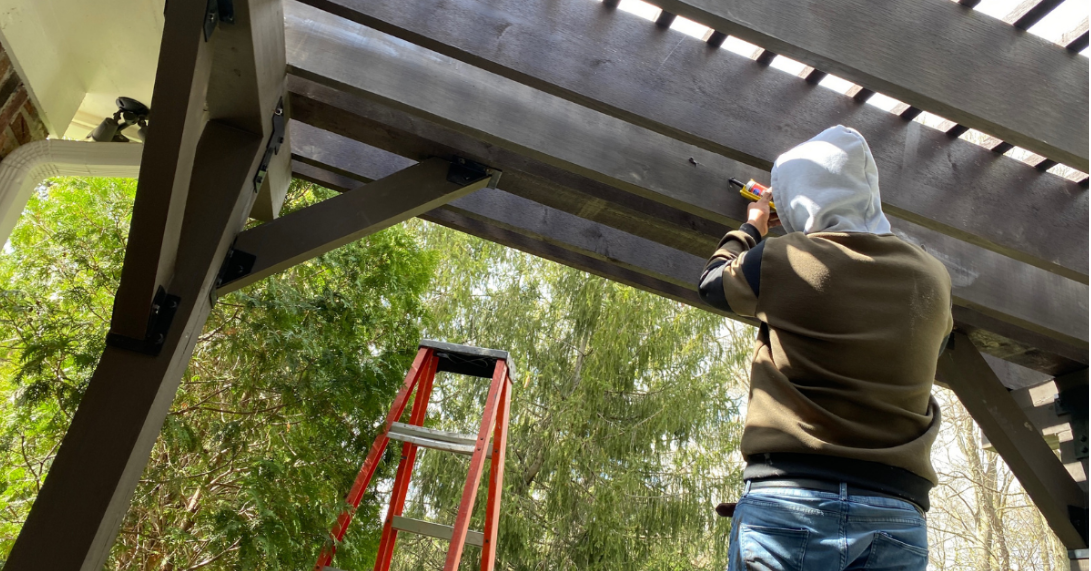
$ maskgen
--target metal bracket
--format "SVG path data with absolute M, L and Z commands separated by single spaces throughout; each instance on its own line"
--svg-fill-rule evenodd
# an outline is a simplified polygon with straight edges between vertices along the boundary
M 452 162 L 447 175 L 447 180 L 460 186 L 465 186 L 479 181 L 487 177 L 491 179 L 487 187 L 495 189 L 502 172 L 482 164 L 459 157 L 455 157 Z
M 182 298 L 167 293 L 164 288 L 160 285 L 152 302 L 145 339 L 135 339 L 110 332 L 106 337 L 107 345 L 121 349 L 157 356 L 160 352 L 180 302 Z
M 271 160 L 274 155 L 278 154 L 285 137 L 285 119 L 283 109 L 283 97 L 278 102 L 272 117 L 272 132 L 263 157 L 253 181 L 255 193 L 259 192 L 261 186 L 267 174 Z
M 252 270 L 256 261 L 256 256 L 246 252 L 232 248 L 228 250 L 220 269 L 212 291 L 211 301 L 214 303 L 216 299 L 215 294 L 216 289 L 227 283 L 229 283 L 249 274 Z
M 218 23 L 223 22 L 226 24 L 234 24 L 235 20 L 234 13 L 233 0 L 207 0 L 205 17 L 203 25 L 204 36 L 205 42 L 209 41 Z
M 1073 434 L 1073 441 L 1075 457 L 1079 460 L 1087 460 L 1089 456 L 1088 425 L 1089 398 L 1088 385 L 1079 385 L 1062 389 L 1053 402 L 1056 415 L 1070 415 L 1069 423 Z
M 1089 508 L 1085 507 L 1069 505 L 1068 510 L 1069 519 L 1080 534 L 1086 546 L 1088 538 Z

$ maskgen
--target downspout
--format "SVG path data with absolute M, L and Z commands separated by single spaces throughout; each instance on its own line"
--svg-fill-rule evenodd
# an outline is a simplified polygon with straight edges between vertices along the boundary
M 16 149 L 0 162 L 0 245 L 4 244 L 18 221 L 34 189 L 46 178 L 62 176 L 106 177 L 137 178 L 143 149 L 143 144 L 60 140 L 43 140 L 26 144 Z

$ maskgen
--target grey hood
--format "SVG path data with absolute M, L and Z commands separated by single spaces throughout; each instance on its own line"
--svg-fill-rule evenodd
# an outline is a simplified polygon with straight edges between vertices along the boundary
M 778 157 L 772 170 L 771 185 L 778 215 L 787 232 L 859 232 L 886 234 L 891 232 L 890 225 L 881 208 L 876 164 L 866 141 L 860 133 L 853 129 L 839 125 L 829 128 Z

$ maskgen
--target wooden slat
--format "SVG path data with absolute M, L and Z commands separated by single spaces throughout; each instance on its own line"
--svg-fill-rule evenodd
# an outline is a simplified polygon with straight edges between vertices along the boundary
M 392 521 L 392 527 L 400 531 L 404 531 L 445 540 L 450 541 L 453 533 L 453 527 L 409 518 L 401 516 L 393 516 Z M 466 544 L 481 547 L 484 543 L 484 535 L 480 532 L 471 530 L 466 533 Z
M 1004 20 L 1009 22 L 1016 28 L 1022 30 L 1026 30 L 1040 21 L 1054 9 L 1061 4 L 1064 0 L 1028 0 L 1019 6 Z
M 601 275 L 605 271 L 586 267 L 587 259 L 594 259 L 601 265 L 615 265 L 646 273 L 661 290 L 667 283 L 672 284 L 669 295 L 679 298 L 679 288 L 693 290 L 705 256 L 712 250 L 724 228 L 712 233 L 690 233 L 693 252 L 668 249 L 658 254 L 663 235 L 652 229 L 654 212 L 635 213 L 631 225 L 627 220 L 600 216 L 613 211 L 609 203 L 596 202 L 569 191 L 564 201 L 550 201 L 559 191 L 522 194 L 526 186 L 534 187 L 532 176 L 507 168 L 501 182 L 504 189 L 554 206 L 558 210 L 528 201 L 520 202 L 513 197 L 502 199 L 503 194 L 475 194 L 451 203 L 463 217 L 474 217 L 479 212 L 490 212 L 492 224 L 505 225 L 494 220 L 501 214 L 510 213 L 514 231 L 522 232 L 537 239 L 581 252 L 581 268 Z M 981 311 L 1023 296 L 1011 293 L 1010 272 L 1019 273 L 1013 266 L 992 279 L 962 270 L 951 271 L 956 285 L 957 321 L 961 327 L 975 329 L 975 341 L 997 356 L 1034 368 L 1054 373 L 1080 366 L 1068 360 L 1050 361 L 1043 350 L 1030 350 L 1012 344 L 1006 337 L 1028 338 L 1049 351 L 1057 351 L 1059 346 L 1054 340 L 1012 323 L 999 322 Z M 310 161 L 314 164 L 327 164 L 334 170 L 365 180 L 384 175 L 381 165 L 393 162 L 374 149 L 347 139 L 326 134 L 321 139 L 324 148 L 319 152 L 306 130 L 301 130 L 307 149 L 296 154 L 315 152 Z M 912 227 L 900 229 L 908 239 L 922 241 L 933 252 L 957 269 L 943 249 L 951 247 L 943 240 L 953 240 L 943 236 L 912 234 Z M 1049 305 L 1028 299 L 1029 304 L 1022 312 L 1028 316 L 1044 310 Z M 1018 287 L 1027 286 L 1027 298 L 1041 298 L 1029 293 L 1052 285 L 1022 282 Z M 1086 359 L 1086 350 L 1072 346 L 1070 359 Z M 351 121 L 349 112 L 342 111 L 335 114 L 343 123 Z M 412 136 L 397 132 L 396 139 L 403 144 Z M 998 289 L 984 286 L 989 280 L 1004 285 Z M 397 147 L 402 153 L 414 154 L 412 149 Z M 489 159 L 503 162 L 503 158 L 492 154 Z M 1044 272 L 1038 272 L 1050 279 L 1061 279 Z M 591 240 L 585 246 L 578 246 L 580 240 Z M 581 217 L 601 224 L 581 221 Z M 694 296 L 690 301 L 702 305 Z M 641 225 L 639 216 L 648 221 Z M 395 133 L 387 126 L 385 133 Z M 621 233 L 612 228 L 625 228 Z M 444 151 L 431 146 L 432 151 Z M 392 168 L 403 168 L 395 163 Z
M 607 14 L 584 0 L 533 1 L 511 0 L 426 0 L 409 6 L 396 1 L 312 0 L 313 4 L 547 92 L 704 149 L 702 165 L 727 157 L 767 170 L 778 155 L 832 124 L 842 123 L 859 129 L 868 139 L 879 167 L 885 204 L 890 213 L 1087 283 L 1087 195 L 1059 177 L 1045 176 L 1019 161 L 998 159 L 980 147 L 904 121 L 872 106 L 860 105 L 830 90 L 816 90 L 786 74 L 767 73 L 746 58 L 723 50 L 713 52 L 674 29 L 650 35 L 646 21 L 626 13 Z M 350 64 L 380 49 L 398 50 L 408 58 L 398 66 L 422 86 L 434 82 L 479 99 L 446 100 L 460 114 L 470 112 L 459 101 L 478 101 L 481 112 L 527 104 L 538 97 L 522 86 L 407 46 L 363 27 L 352 27 L 353 35 L 334 33 L 352 26 L 340 20 L 291 4 L 288 21 L 306 44 L 294 44 L 289 58 L 296 68 L 332 68 L 324 58 L 343 58 L 337 78 L 357 85 L 364 70 Z M 571 108 L 555 104 L 520 115 L 521 121 L 547 133 L 564 131 L 550 126 Z M 1065 201 L 1047 223 L 1027 215 L 1038 203 Z M 437 100 L 443 97 L 430 88 L 416 90 Z M 602 65 L 602 53 L 610 54 L 609 65 Z M 527 54 L 551 54 L 548 59 Z
M 1023 34 L 987 16 L 944 1 L 898 3 L 878 12 L 868 0 L 796 0 L 773 3 L 725 3 L 714 0 L 662 0 L 658 3 L 666 10 L 889 95 L 910 104 L 1003 139 L 1082 170 L 1088 169 L 1088 67 L 1044 40 Z
M 251 183 L 265 142 L 259 137 L 212 121 L 205 127 L 196 151 L 177 259 L 178 276 L 171 289 L 180 299 L 174 319 L 158 357 L 110 347 L 106 347 L 27 519 L 5 565 L 5 569 L 70 571 L 102 569 L 157 437 L 211 307 L 209 294 L 231 242 L 245 221 L 254 197 Z
M 218 295 L 233 291 L 268 276 L 425 212 L 453 199 L 483 187 L 490 182 L 488 178 L 464 186 L 448 181 L 447 176 L 451 163 L 442 159 L 430 159 L 356 191 L 337 196 L 239 234 L 233 249 L 256 257 L 253 267 L 246 275 L 223 284 L 217 290 Z
M 1087 493 L 1078 486 L 1011 396 L 997 380 L 996 376 L 964 333 L 956 331 L 950 348 L 941 357 L 939 363 L 939 377 L 951 387 L 1033 500 L 1060 540 L 1070 549 L 1084 549 L 1087 544 L 1069 517 L 1069 505 L 1086 510 L 1088 505 Z

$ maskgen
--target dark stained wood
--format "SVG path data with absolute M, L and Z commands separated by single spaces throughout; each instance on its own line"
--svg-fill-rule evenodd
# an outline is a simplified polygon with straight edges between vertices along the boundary
M 218 286 L 216 294 L 221 295 L 241 288 L 273 274 L 433 209 L 451 200 L 482 188 L 489 182 L 489 178 L 464 186 L 448 181 L 447 176 L 451 162 L 434 157 L 362 187 L 297 211 L 277 220 L 254 227 L 239 234 L 233 249 L 256 257 L 253 267 L 246 275 Z
M 655 22 L 656 26 L 663 28 L 670 28 L 674 21 L 676 17 L 676 15 L 666 11 L 661 11 Z
M 218 45 L 207 97 L 209 118 L 253 132 L 269 136 L 273 112 L 282 95 L 285 77 L 284 16 L 282 0 L 235 0 L 234 5 L 234 24 L 219 26 L 212 37 Z M 274 160 L 251 213 L 254 218 L 267 221 L 276 218 L 283 202 L 289 180 L 290 162 L 287 156 L 278 156 Z
M 1066 45 L 1066 49 L 1075 52 L 1079 52 L 1087 48 L 1089 44 L 1089 33 L 1085 30 L 1082 34 L 1078 36 Z
M 195 151 L 203 122 L 202 113 L 211 70 L 213 50 L 203 37 L 202 25 L 206 8 L 201 2 L 175 2 L 167 5 L 158 65 L 158 69 L 172 71 L 157 75 L 150 104 L 157 112 L 143 149 L 141 174 L 139 178 L 123 271 L 115 302 L 110 332 L 132 339 L 142 340 L 145 336 L 152 299 L 158 286 L 167 286 L 173 276 L 178 236 L 181 227 Z
M 1087 295 L 1085 286 L 1039 270 L 1023 267 L 1008 258 L 962 244 L 954 239 L 905 222 L 899 222 L 895 229 L 903 238 L 922 245 L 947 265 L 956 289 L 956 322 L 972 332 L 985 350 L 1004 359 L 1054 374 L 1087 365 L 1086 341 L 1080 338 L 1079 315 L 1062 337 L 1069 341 L 1058 343 L 1058 332 L 1041 327 L 1042 317 L 1061 322 L 1071 320 L 1065 304 L 1034 293 L 1053 290 L 1076 301 Z M 629 212 L 629 216 L 619 216 L 617 210 L 623 210 L 607 201 L 553 185 L 545 192 L 525 192 L 535 178 L 519 169 L 534 169 L 533 161 L 521 160 L 517 168 L 505 162 L 505 157 L 492 154 L 487 157 L 469 156 L 504 168 L 503 189 L 535 201 L 661 244 L 675 234 L 662 231 L 663 221 L 656 218 L 657 210 Z M 383 128 L 381 137 L 374 137 L 372 128 L 343 133 L 408 156 L 417 155 L 424 149 L 441 152 L 465 152 L 481 146 L 472 142 L 459 149 L 443 149 L 423 143 L 415 148 L 407 143 L 418 136 L 400 129 L 413 129 L 438 139 L 445 138 L 441 128 L 428 128 L 419 120 L 399 119 L 395 112 L 367 109 L 368 105 L 325 111 L 330 118 L 336 118 L 336 127 L 358 124 L 353 113 L 374 113 L 390 123 Z M 326 146 L 308 159 L 311 164 L 330 167 L 340 174 L 366 181 L 385 174 L 380 165 L 392 163 L 367 145 L 325 135 L 321 139 Z M 693 232 L 685 252 L 704 258 L 710 251 L 726 227 Z M 322 121 L 308 105 L 297 105 L 297 110 L 307 109 L 299 118 L 306 121 L 319 120 L 325 127 L 334 121 Z M 310 137 L 305 130 L 297 129 L 300 144 L 316 150 L 320 145 L 307 143 Z M 293 93 L 301 88 L 294 79 L 290 83 Z M 447 142 L 457 144 L 458 137 L 447 137 Z M 1008 308 L 1012 300 L 1028 298 Z M 1024 288 L 1025 293 L 1016 293 L 1010 288 Z M 300 150 L 294 153 L 301 158 L 308 153 Z M 1077 287 L 1074 291 L 1063 293 L 1068 286 Z M 568 181 L 579 182 L 569 174 Z
M 1037 0 L 1033 5 L 1014 21 L 1012 25 L 1017 28 L 1022 30 L 1026 30 L 1037 23 L 1063 2 L 1063 0 Z
M 544 3 L 515 0 L 478 0 L 427 1 L 412 4 L 350 0 L 312 0 L 312 3 L 550 93 L 723 156 L 767 170 L 778 155 L 830 125 L 841 123 L 857 128 L 868 138 L 879 166 L 885 204 L 905 218 L 1087 283 L 1087 196 L 1061 177 L 1045 176 L 1014 159 L 999 159 L 977 146 L 914 123 L 909 124 L 875 107 L 859 104 L 832 91 L 814 89 L 787 74 L 768 72 L 751 60 L 723 50 L 710 50 L 674 29 L 651 34 L 646 21 L 626 13 L 608 13 L 583 0 Z M 292 65 L 317 73 L 327 69 L 343 83 L 363 86 L 363 72 L 349 69 L 378 46 L 402 52 L 390 91 L 375 82 L 366 89 L 412 105 L 429 106 L 429 112 L 453 120 L 470 112 L 461 102 L 479 101 L 479 110 L 511 109 L 541 98 L 524 87 L 406 46 L 362 27 L 350 35 L 331 32 L 351 25 L 292 3 L 288 6 L 289 23 L 308 43 L 291 45 Z M 542 132 L 564 132 L 553 124 L 563 106 L 512 112 L 525 124 L 543 125 Z M 414 90 L 419 96 L 399 100 L 410 81 L 442 86 L 458 97 L 434 96 L 430 102 L 420 101 L 436 90 Z M 1048 225 L 1020 213 L 1034 211 L 1035 203 L 1065 201 Z M 508 121 L 495 114 L 481 120 L 482 127 L 490 121 Z
M 968 127 L 961 125 L 956 124 L 946 131 L 946 133 L 949 137 L 956 138 L 960 137 L 970 129 Z
M 1074 506 L 1086 509 L 1088 505 L 1087 493 L 1080 488 L 1012 397 L 997 379 L 996 375 L 964 333 L 956 331 L 950 348 L 940 358 L 938 375 L 957 395 L 988 439 L 1006 462 L 1059 538 L 1070 549 L 1084 549 L 1088 546 L 1069 518 L 1068 507 Z
M 1019 32 L 988 16 L 965 9 L 952 2 L 903 2 L 890 5 L 888 10 L 876 11 L 868 0 L 726 3 L 715 0 L 662 0 L 657 4 L 666 10 L 886 94 L 913 105 L 1003 139 L 1082 170 L 1088 169 L 1088 66 L 1073 59 L 1048 41 Z
M 243 227 L 254 198 L 251 182 L 264 148 L 262 137 L 211 121 L 203 131 L 195 156 L 177 258 L 177 276 L 170 290 L 181 298 L 161 353 L 155 357 L 107 346 L 6 564 L 4 569 L 72 571 L 103 568 L 121 523 L 211 307 L 209 294 L 223 259 L 238 230 Z

